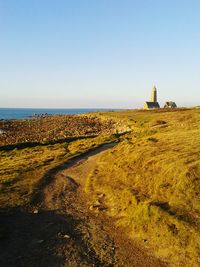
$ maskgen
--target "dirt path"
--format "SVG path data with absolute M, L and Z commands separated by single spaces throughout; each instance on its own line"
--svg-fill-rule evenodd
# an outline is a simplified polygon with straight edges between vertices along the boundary
M 140 247 L 131 240 L 129 240 L 123 231 L 115 226 L 113 221 L 104 214 L 104 212 L 96 213 L 88 208 L 91 206 L 90 201 L 83 191 L 83 187 L 87 176 L 97 163 L 98 157 L 108 149 L 108 145 L 78 157 L 62 165 L 48 173 L 50 182 L 44 188 L 34 207 L 30 207 L 26 210 L 9 213 L 2 213 L 0 223 L 5 227 L 4 231 L 0 235 L 2 241 L 0 247 L 1 254 L 0 261 L 0 266 L 78 266 L 124 266 L 130 267 L 139 266 L 153 266 L 158 267 L 167 265 L 156 258 L 143 248 Z

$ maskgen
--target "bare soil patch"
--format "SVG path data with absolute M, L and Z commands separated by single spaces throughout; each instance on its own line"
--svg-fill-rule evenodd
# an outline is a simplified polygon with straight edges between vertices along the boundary
M 0 261 L 0 266 L 106 266 L 166 266 L 166 264 L 152 255 L 151 253 L 128 238 L 124 230 L 114 225 L 113 220 L 108 217 L 102 212 L 97 213 L 89 209 L 90 199 L 83 190 L 83 186 L 86 181 L 86 177 L 97 161 L 99 156 L 106 152 L 107 146 L 93 151 L 78 157 L 68 163 L 63 165 L 49 173 L 49 180 L 35 200 L 33 205 L 20 210 L 1 211 L 0 221 L 1 225 L 0 238 L 1 238 L 0 247 L 1 254 Z

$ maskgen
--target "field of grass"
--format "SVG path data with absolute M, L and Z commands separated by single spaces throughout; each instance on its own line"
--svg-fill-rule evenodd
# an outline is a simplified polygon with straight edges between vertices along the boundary
M 107 153 L 100 158 L 97 166 L 88 178 L 85 191 L 97 199 L 100 193 L 106 195 L 101 200 L 108 209 L 108 214 L 116 218 L 117 223 L 126 229 L 131 237 L 141 242 L 146 246 L 151 249 L 159 256 L 168 260 L 175 266 L 200 266 L 200 109 L 179 109 L 172 111 L 163 110 L 155 111 L 119 111 L 115 112 L 101 113 L 100 116 L 109 117 L 116 119 L 124 120 L 133 131 L 121 137 L 121 142 Z
M 110 140 L 114 138 L 113 136 L 103 136 L 99 136 L 94 138 L 87 138 L 74 141 L 45 145 L 38 145 L 33 147 L 17 148 L 10 150 L 4 150 L 0 151 L 0 208 L 7 208 L 27 205 L 32 199 L 33 195 L 37 192 L 38 186 L 44 178 L 44 174 L 49 170 L 73 157 Z
M 100 195 L 104 196 L 99 200 L 107 209 L 107 213 L 115 219 L 116 223 L 122 226 L 131 237 L 153 251 L 157 255 L 171 262 L 173 266 L 200 266 L 200 109 L 190 109 L 162 110 L 149 111 L 135 110 L 95 113 L 95 115 L 104 120 L 111 119 L 116 122 L 116 133 L 129 132 L 119 137 L 120 143 L 100 156 L 95 168 L 89 175 L 85 188 L 86 193 L 93 197 L 96 202 Z M 29 147 L 18 147 L 8 150 L 4 149 L 0 150 L 0 208 L 6 208 L 22 206 L 30 203 L 47 171 L 65 162 L 70 158 L 106 142 L 111 141 L 116 137 L 110 135 L 99 135 L 98 137 L 88 138 L 65 142 L 41 144 Z

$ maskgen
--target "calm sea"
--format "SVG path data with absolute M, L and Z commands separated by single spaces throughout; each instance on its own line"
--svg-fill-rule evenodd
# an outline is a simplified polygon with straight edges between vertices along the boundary
M 108 111 L 112 109 L 70 109 L 47 109 L 21 108 L 0 108 L 0 119 L 14 119 L 29 118 L 33 116 L 34 114 L 39 115 L 44 114 L 46 113 L 50 115 L 57 114 L 81 114 L 89 112 L 102 111 Z

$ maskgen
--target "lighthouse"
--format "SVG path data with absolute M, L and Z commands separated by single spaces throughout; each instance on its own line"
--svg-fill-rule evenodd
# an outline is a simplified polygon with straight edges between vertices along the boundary
M 157 90 L 155 86 L 153 86 L 151 93 L 151 102 L 157 102 Z
M 157 101 L 157 90 L 155 86 L 154 85 L 151 91 L 151 96 L 150 101 L 146 101 L 144 104 L 144 109 L 156 109 L 160 108 L 159 103 Z

